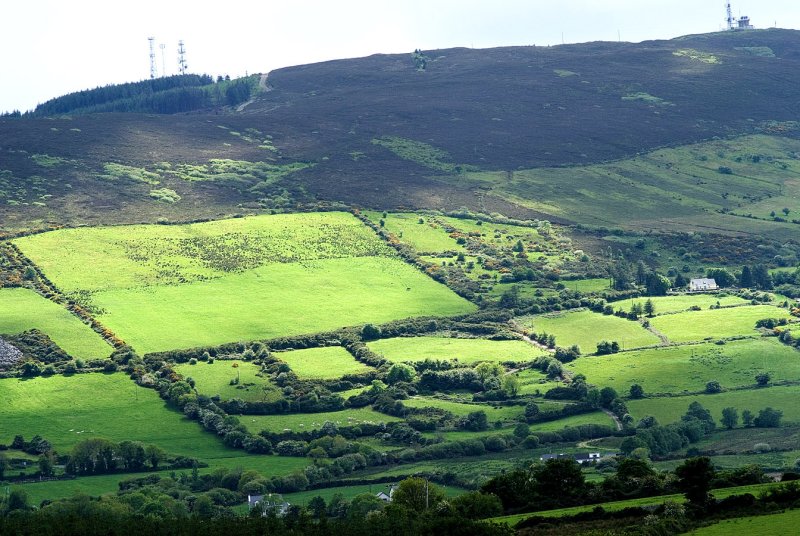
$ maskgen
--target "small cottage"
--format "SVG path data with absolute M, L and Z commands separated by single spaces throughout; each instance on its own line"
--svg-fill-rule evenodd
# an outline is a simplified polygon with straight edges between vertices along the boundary
M 691 279 L 689 286 L 689 292 L 699 292 L 717 290 L 719 288 L 715 280 L 711 278 L 700 278 L 696 279 Z

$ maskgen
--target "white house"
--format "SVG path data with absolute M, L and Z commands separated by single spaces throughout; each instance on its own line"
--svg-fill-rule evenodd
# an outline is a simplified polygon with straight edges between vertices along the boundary
M 376 496 L 379 499 L 387 503 L 392 501 L 393 495 L 396 489 L 396 485 L 389 486 L 389 490 L 388 494 L 383 491 L 377 493 Z
M 714 290 L 718 290 L 718 286 L 715 280 L 710 278 L 700 278 L 696 279 L 691 279 L 689 286 L 689 292 L 698 292 Z
M 248 505 L 250 510 L 257 508 L 261 509 L 263 516 L 267 516 L 270 512 L 274 511 L 277 517 L 281 517 L 285 516 L 290 506 L 288 502 L 283 501 L 282 497 L 278 494 L 269 494 L 265 499 L 264 495 L 248 495 Z

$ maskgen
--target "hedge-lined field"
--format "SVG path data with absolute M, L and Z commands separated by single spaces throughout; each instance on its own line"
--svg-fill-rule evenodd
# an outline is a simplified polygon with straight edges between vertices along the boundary
M 394 362 L 418 362 L 426 359 L 439 360 L 457 360 L 462 363 L 476 363 L 482 361 L 505 362 L 514 362 L 529 361 L 545 353 L 545 351 L 519 340 L 498 341 L 472 338 L 454 338 L 430 336 L 431 337 L 402 337 L 385 339 L 369 342 L 368 348 Z
M 650 320 L 651 326 L 665 335 L 673 342 L 683 342 L 698 341 L 706 339 L 719 339 L 738 336 L 748 336 L 756 335 L 755 325 L 758 320 L 768 318 L 790 318 L 789 310 L 768 305 L 757 305 L 721 309 L 694 311 L 656 317 Z
M 280 398 L 281 394 L 279 388 L 271 383 L 265 378 L 257 375 L 261 367 L 248 362 L 224 360 L 218 360 L 213 363 L 208 363 L 201 361 L 194 365 L 186 363 L 175 366 L 175 371 L 187 378 L 192 378 L 195 382 L 195 387 L 199 393 L 208 396 L 219 395 L 221 399 L 226 400 L 237 398 L 249 402 L 268 402 Z M 232 384 L 231 380 L 239 380 L 237 384 Z M 231 365 L 235 363 L 239 365 L 235 368 Z
M 336 379 L 348 374 L 356 374 L 368 372 L 374 369 L 358 361 L 345 349 L 339 346 L 333 346 L 290 351 L 275 353 L 275 357 L 288 364 L 292 371 L 301 379 Z
M 16 334 L 35 328 L 45 333 L 59 346 L 72 357 L 85 359 L 96 358 L 107 358 L 113 349 L 96 333 L 68 310 L 28 289 L 22 288 L 2 288 L 0 292 L 0 334 Z

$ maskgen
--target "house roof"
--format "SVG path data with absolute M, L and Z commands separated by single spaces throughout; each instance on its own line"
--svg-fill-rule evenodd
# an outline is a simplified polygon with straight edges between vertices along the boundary
M 698 285 L 705 286 L 709 286 L 711 285 L 716 286 L 716 282 L 715 279 L 711 278 L 698 278 L 694 279 L 691 279 L 690 284 L 694 286 Z

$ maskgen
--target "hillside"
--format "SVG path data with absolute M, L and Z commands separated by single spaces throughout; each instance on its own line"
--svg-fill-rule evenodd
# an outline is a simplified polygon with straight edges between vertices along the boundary
M 599 212 L 616 213 L 618 207 L 590 192 L 610 190 L 592 177 L 593 168 L 582 182 L 585 200 L 577 199 L 552 176 L 531 180 L 532 170 L 593 165 L 633 158 L 658 148 L 686 146 L 703 141 L 757 133 L 788 138 L 776 145 L 757 137 L 755 146 L 711 148 L 715 162 L 700 161 L 697 169 L 684 169 L 681 180 L 665 185 L 661 171 L 671 164 L 669 157 L 645 170 L 636 164 L 622 165 L 611 191 L 615 197 L 639 199 L 642 207 L 634 225 L 686 229 L 685 223 L 665 221 L 662 213 L 698 220 L 687 226 L 723 232 L 755 232 L 785 238 L 795 230 L 791 224 L 753 222 L 720 212 L 752 213 L 749 206 L 777 196 L 792 195 L 792 162 L 800 152 L 796 146 L 800 50 L 800 33 L 786 29 L 700 35 L 635 44 L 602 42 L 551 47 L 509 47 L 483 50 L 459 49 L 428 51 L 425 70 L 419 70 L 409 54 L 374 56 L 280 69 L 269 74 L 268 89 L 238 113 L 219 109 L 187 115 L 96 114 L 0 120 L 0 188 L 3 228 L 16 229 L 48 223 L 82 223 L 214 217 L 252 208 L 325 201 L 382 208 L 460 208 L 594 225 L 631 226 L 627 221 L 577 212 L 574 205 L 595 199 Z M 208 166 L 211 159 L 300 166 L 292 172 L 274 174 L 253 192 L 256 180 L 187 179 L 185 174 L 171 172 L 163 163 Z M 738 170 L 729 161 L 763 154 L 763 160 L 785 166 L 766 183 L 750 180 L 759 169 Z M 676 192 L 692 181 L 700 186 L 711 177 L 725 184 L 708 186 L 715 201 L 678 200 Z M 156 174 L 149 185 L 137 179 L 108 180 L 107 164 L 122 164 Z M 733 168 L 732 176 L 717 177 L 719 168 Z M 640 182 L 656 184 L 660 192 L 638 187 Z M 555 190 L 540 201 L 542 186 Z M 736 198 L 735 204 L 722 199 L 724 192 Z M 490 180 L 475 173 L 497 172 Z M 33 154 L 56 158 L 34 160 Z

